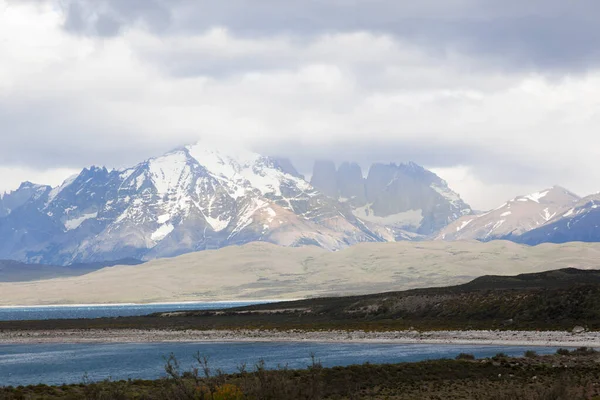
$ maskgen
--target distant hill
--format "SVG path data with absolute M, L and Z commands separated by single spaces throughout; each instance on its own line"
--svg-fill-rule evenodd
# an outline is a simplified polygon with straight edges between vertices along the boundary
M 21 283 L 0 283 L 0 305 L 108 303 L 239 300 L 256 299 L 293 299 L 320 296 L 363 294 L 465 283 L 484 275 L 507 275 L 572 267 L 583 269 L 600 268 L 600 244 L 572 243 L 561 245 L 526 246 L 507 241 L 474 242 L 412 242 L 405 241 L 393 243 L 363 243 L 333 253 L 314 246 L 299 248 L 284 247 L 260 242 L 188 254 L 173 258 L 161 259 L 135 266 L 115 266 L 68 279 Z
M 0 260 L 0 282 L 24 282 L 66 277 L 81 276 L 101 269 L 107 267 L 111 267 L 117 265 L 136 265 L 142 262 L 132 259 L 126 259 L 113 262 L 101 263 L 77 264 L 66 266 L 62 266 L 35 264 L 28 264 L 10 260 Z

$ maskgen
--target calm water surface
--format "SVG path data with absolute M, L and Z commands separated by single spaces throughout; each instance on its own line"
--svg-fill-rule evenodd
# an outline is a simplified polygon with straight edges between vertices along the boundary
M 80 383 L 85 374 L 91 380 L 114 379 L 154 379 L 164 376 L 165 357 L 173 353 L 180 362 L 182 368 L 187 370 L 194 365 L 193 355 L 198 352 L 209 357 L 213 370 L 220 368 L 226 372 L 235 372 L 240 363 L 246 363 L 250 368 L 263 358 L 268 368 L 276 368 L 278 364 L 296 368 L 306 368 L 310 363 L 310 354 L 314 353 L 324 366 L 342 366 L 367 362 L 376 363 L 392 363 L 418 361 L 428 359 L 453 358 L 461 352 L 471 353 L 478 357 L 487 357 L 503 352 L 509 355 L 521 355 L 533 347 L 498 346 L 394 344 L 287 343 L 154 343 L 150 344 L 98 344 L 0 345 L 0 386 L 14 386 L 44 383 L 49 384 Z M 556 348 L 539 347 L 534 349 L 540 354 L 554 353 Z
M 269 303 L 267 301 L 256 301 L 252 302 L 212 302 L 152 304 L 131 305 L 129 304 L 111 305 L 94 305 L 60 306 L 18 307 L 0 307 L 0 321 L 21 320 L 73 319 L 86 318 L 116 317 L 137 316 L 150 314 L 156 312 L 187 310 L 204 310 L 236 307 L 257 304 Z

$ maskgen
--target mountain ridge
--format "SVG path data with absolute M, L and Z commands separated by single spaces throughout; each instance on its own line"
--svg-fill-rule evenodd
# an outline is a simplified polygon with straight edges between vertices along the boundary
M 2 197 L 0 207 L 4 216 L 0 218 L 0 257 L 31 263 L 66 265 L 76 263 L 101 262 L 129 258 L 144 260 L 176 256 L 184 253 L 258 241 L 264 241 L 287 246 L 317 245 L 329 250 L 336 250 L 361 242 L 380 242 L 420 238 L 419 233 L 394 230 L 394 224 L 371 216 L 368 212 L 359 213 L 351 204 L 326 195 L 306 181 L 287 159 L 263 156 L 231 145 L 221 149 L 209 143 L 199 142 L 144 161 L 132 167 L 116 170 L 94 166 L 84 169 L 57 187 L 23 184 L 20 189 Z M 377 182 L 379 197 L 388 196 L 377 204 L 378 209 L 392 206 L 407 193 L 393 183 L 401 178 L 410 181 L 416 191 L 426 190 L 429 197 L 423 197 L 442 209 L 452 209 L 453 205 L 440 193 L 445 191 L 458 198 L 438 176 L 413 163 L 405 165 L 373 166 L 386 171 Z M 457 217 L 455 212 L 429 223 L 438 225 L 440 220 Z M 395 191 L 380 189 L 393 187 Z
M 581 198 L 573 193 L 559 186 L 555 186 L 528 195 L 518 196 L 506 202 L 494 209 L 481 214 L 466 216 L 455 221 L 439 231 L 435 238 L 439 240 L 462 240 L 471 239 L 486 241 L 497 239 L 510 240 L 515 237 L 553 221 L 575 205 Z
M 402 164 L 388 163 L 375 163 L 371 165 L 366 176 L 363 176 L 362 168 L 356 163 L 342 162 L 338 169 L 332 161 L 317 160 L 315 164 L 311 180 L 313 186 L 330 197 L 348 204 L 356 217 L 388 227 L 398 241 L 420 235 L 424 238 L 464 215 L 472 214 L 472 210 L 459 196 L 448 187 L 447 183 L 432 172 L 412 162 Z

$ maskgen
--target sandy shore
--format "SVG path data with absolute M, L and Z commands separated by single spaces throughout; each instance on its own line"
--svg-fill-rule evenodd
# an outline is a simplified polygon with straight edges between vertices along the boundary
M 261 342 L 269 341 L 288 342 L 330 342 L 351 343 L 462 344 L 485 345 L 543 346 L 558 347 L 600 347 L 600 332 L 587 332 L 579 334 L 553 331 L 536 332 L 526 331 L 440 331 L 428 332 L 406 331 L 376 332 L 352 331 L 325 331 L 309 332 L 292 330 L 286 331 L 245 330 L 233 331 L 222 330 L 200 331 L 190 330 L 180 331 L 158 330 L 50 330 L 46 331 L 8 331 L 0 332 L 0 345 L 13 344 L 86 343 L 150 343 L 173 342 Z

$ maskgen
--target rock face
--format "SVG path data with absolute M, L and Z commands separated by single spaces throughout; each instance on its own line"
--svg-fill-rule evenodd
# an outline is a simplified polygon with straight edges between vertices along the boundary
M 561 210 L 552 220 L 542 226 L 524 233 L 512 239 L 517 242 L 532 245 L 536 245 L 542 243 L 562 243 L 574 241 L 587 242 L 600 242 L 600 194 L 595 194 L 581 199 L 577 202 L 566 209 Z
M 230 149 L 225 152 L 200 143 L 148 160 L 128 169 L 110 171 L 105 168 L 92 167 L 69 179 L 57 188 L 24 184 L 16 191 L 2 197 L 0 225 L 0 259 L 11 259 L 25 262 L 63 265 L 84 262 L 97 262 L 130 258 L 146 260 L 255 241 L 264 241 L 288 246 L 315 245 L 328 249 L 339 249 L 359 242 L 394 240 L 390 233 L 356 217 L 348 206 L 317 191 L 297 173 L 289 161 L 261 156 L 244 150 Z
M 471 208 L 461 200 L 458 194 L 449 189 L 447 184 L 435 174 L 414 163 L 402 164 L 372 164 L 365 179 L 359 164 L 343 162 L 337 170 L 333 162 L 319 161 L 315 165 L 311 184 L 321 192 L 350 206 L 354 215 L 362 220 L 384 226 L 393 233 L 397 240 L 413 238 L 417 235 L 429 235 L 459 218 L 472 213 Z
M 6 217 L 9 214 L 14 210 L 20 207 L 36 196 L 41 196 L 46 191 L 52 190 L 49 186 L 37 185 L 30 182 L 24 182 L 17 190 L 3 195 L 0 193 L 0 218 Z
M 505 239 L 516 240 L 521 235 L 546 225 L 561 216 L 575 205 L 580 199 L 577 195 L 559 186 L 554 187 L 524 196 L 520 196 L 508 201 L 499 207 L 483 214 L 466 216 L 457 220 L 440 231 L 436 238 L 440 240 L 476 240 L 487 241 L 497 239 Z

